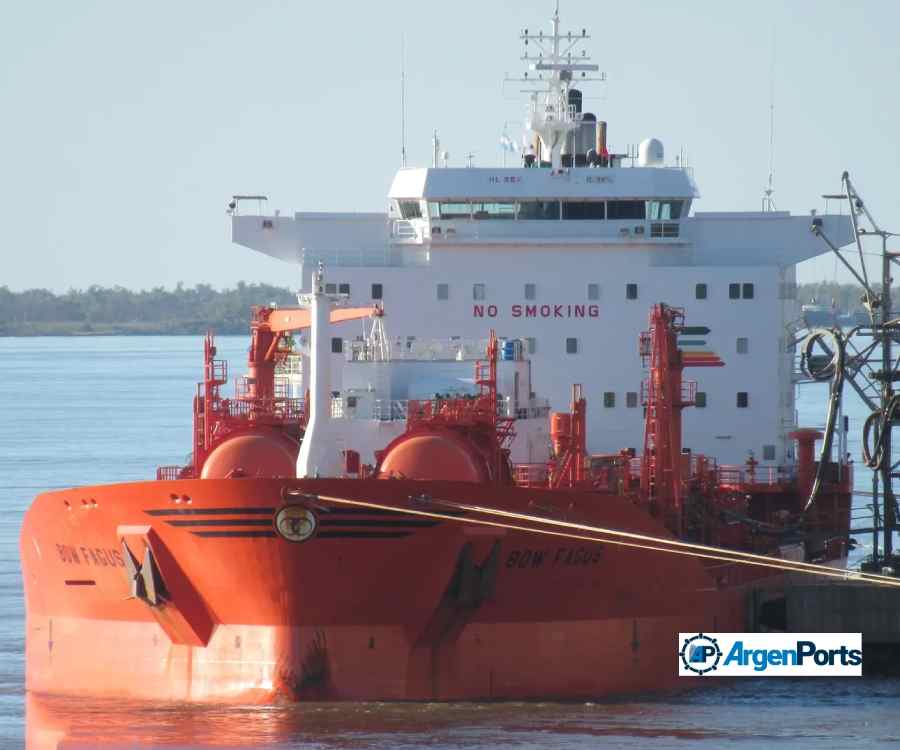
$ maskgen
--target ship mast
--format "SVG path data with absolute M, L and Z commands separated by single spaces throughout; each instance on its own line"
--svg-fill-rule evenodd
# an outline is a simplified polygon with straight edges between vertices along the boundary
M 541 31 L 536 34 L 524 29 L 520 37 L 525 46 L 525 52 L 520 59 L 528 64 L 528 70 L 522 77 L 505 79 L 530 84 L 538 84 L 539 88 L 526 88 L 521 91 L 531 95 L 529 114 L 525 125 L 540 138 L 542 149 L 548 155 L 552 170 L 559 170 L 562 166 L 562 151 L 567 135 L 578 128 L 582 117 L 569 102 L 568 94 L 571 83 L 576 76 L 578 81 L 605 80 L 605 76 L 587 77 L 587 73 L 599 71 L 598 65 L 586 62 L 591 59 L 583 48 L 580 55 L 576 53 L 578 45 L 590 38 L 585 29 L 578 33 L 560 31 L 559 7 L 558 2 L 551 22 L 552 34 L 548 36 Z M 528 51 L 537 47 L 536 52 Z

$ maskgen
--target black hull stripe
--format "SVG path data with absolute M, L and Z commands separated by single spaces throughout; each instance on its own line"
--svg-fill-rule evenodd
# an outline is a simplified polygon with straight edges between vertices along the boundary
M 190 532 L 196 536 L 206 538 L 271 538 L 276 536 L 276 532 L 269 530 L 249 530 L 247 531 L 196 531 Z
M 322 527 L 428 527 L 432 527 L 439 524 L 441 521 L 419 520 L 365 520 L 337 519 L 321 518 L 318 524 Z
M 319 522 L 321 527 L 340 527 L 371 528 L 376 527 L 385 528 L 429 528 L 440 524 L 440 521 L 420 520 L 380 520 L 326 519 Z M 203 527 L 246 526 L 271 527 L 272 521 L 268 519 L 190 519 L 188 520 L 167 520 L 166 524 L 175 527 Z
M 366 531 L 321 531 L 313 538 L 324 539 L 335 539 L 339 538 L 356 539 L 364 539 L 369 538 L 376 539 L 388 539 L 401 538 L 410 536 L 412 532 Z
M 399 508 L 395 511 L 379 509 L 353 508 L 341 508 L 328 506 L 328 515 L 341 516 L 353 516 L 357 515 L 374 516 L 389 516 L 394 517 L 403 516 L 404 508 Z M 447 511 L 441 510 L 440 512 L 445 515 L 461 516 L 466 514 L 462 511 Z
M 271 519 L 192 519 L 188 520 L 167 520 L 166 524 L 177 527 L 194 527 L 201 526 L 205 527 L 214 526 L 258 526 L 271 527 L 272 523 Z
M 413 532 L 393 531 L 324 531 L 317 534 L 313 539 L 395 539 L 410 536 Z M 246 531 L 192 531 L 193 535 L 203 538 L 273 538 L 277 536 L 274 531 L 263 531 L 250 530 Z
M 65 579 L 65 585 L 70 586 L 96 586 L 96 581 L 91 579 Z
M 153 516 L 180 515 L 254 515 L 273 514 L 275 507 L 236 507 L 234 508 L 189 508 L 167 509 L 160 509 L 144 510 L 146 514 Z

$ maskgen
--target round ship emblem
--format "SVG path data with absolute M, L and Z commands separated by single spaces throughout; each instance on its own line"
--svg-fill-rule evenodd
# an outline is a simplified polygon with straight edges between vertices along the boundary
M 292 542 L 301 542 L 305 541 L 314 535 L 318 525 L 316 516 L 312 511 L 297 505 L 282 507 L 275 516 L 275 528 L 278 534 L 285 539 Z

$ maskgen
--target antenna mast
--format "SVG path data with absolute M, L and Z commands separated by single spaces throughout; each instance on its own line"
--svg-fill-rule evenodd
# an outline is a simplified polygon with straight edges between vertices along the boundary
M 522 92 L 531 94 L 531 106 L 527 121 L 529 129 L 539 136 L 554 171 L 562 167 L 561 152 L 567 136 L 580 127 L 582 116 L 568 101 L 568 89 L 578 81 L 605 80 L 605 76 L 588 77 L 588 73 L 598 73 L 598 66 L 589 62 L 590 58 L 582 47 L 581 54 L 577 54 L 577 48 L 590 38 L 585 28 L 577 32 L 561 32 L 558 1 L 551 22 L 552 33 L 548 35 L 541 31 L 534 33 L 525 28 L 520 36 L 526 49 L 520 59 L 528 65 L 528 71 L 518 78 L 507 77 L 505 81 L 516 81 L 529 85 Z
M 762 212 L 772 212 L 776 210 L 774 198 L 774 110 L 775 112 L 774 99 L 775 59 L 776 50 L 775 41 L 775 30 L 773 27 L 772 38 L 772 53 L 770 75 L 770 108 L 769 159 L 768 182 L 762 200 Z
M 401 33 L 401 168 L 407 167 L 406 142 L 406 130 L 405 126 L 406 114 L 405 99 L 406 101 L 405 72 L 405 35 Z

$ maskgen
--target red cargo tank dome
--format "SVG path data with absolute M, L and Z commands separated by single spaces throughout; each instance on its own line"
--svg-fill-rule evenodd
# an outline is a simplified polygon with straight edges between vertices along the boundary
M 215 448 L 204 463 L 201 474 L 202 479 L 217 479 L 235 477 L 272 478 L 277 477 L 292 477 L 296 475 L 297 449 L 293 449 L 284 439 L 274 435 L 260 434 L 246 434 L 230 438 Z
M 486 470 L 478 453 L 467 445 L 465 439 L 449 433 L 424 434 L 403 436 L 386 449 L 386 454 L 381 463 L 379 475 L 383 478 L 397 477 L 420 480 L 449 480 L 475 482 L 487 481 Z

